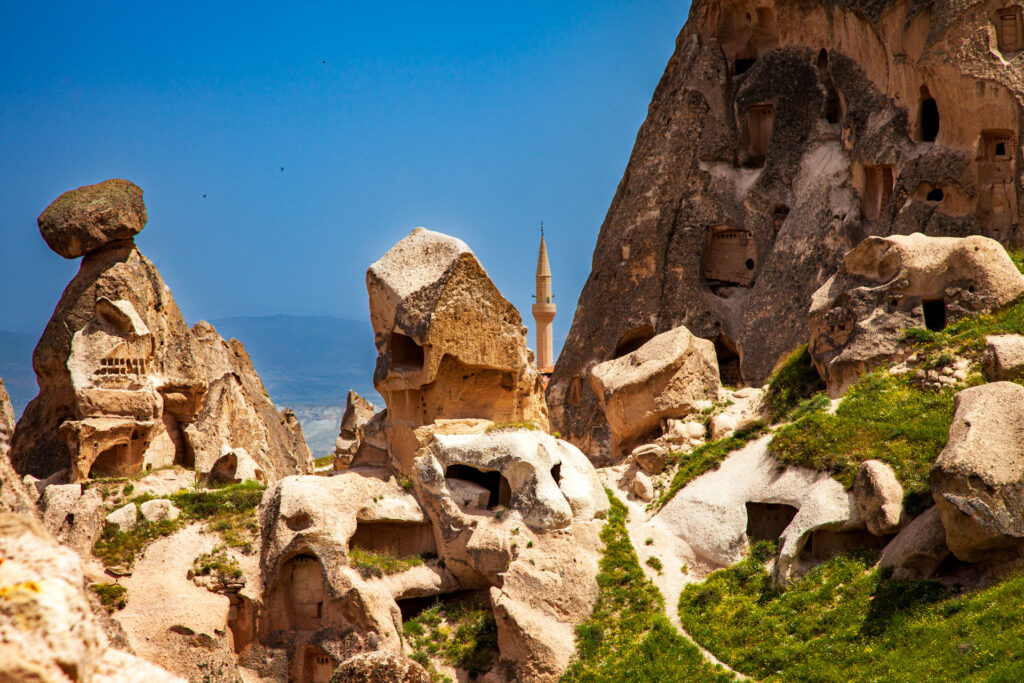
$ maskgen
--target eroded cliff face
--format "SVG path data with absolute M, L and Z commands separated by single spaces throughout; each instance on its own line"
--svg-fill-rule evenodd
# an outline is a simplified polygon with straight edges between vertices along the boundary
M 591 271 L 547 393 L 552 426 L 591 455 L 607 452 L 609 428 L 588 380 L 592 366 L 629 353 L 657 334 L 681 325 L 715 343 L 723 383 L 760 384 L 782 356 L 808 338 L 807 311 L 813 293 L 836 270 L 844 253 L 867 236 L 918 233 L 934 236 L 985 235 L 1010 246 L 1019 244 L 1022 176 L 1019 134 L 1024 114 L 1024 22 L 1021 7 L 1003 2 L 743 2 L 708 0 L 695 2 L 649 108 L 628 165 L 599 234 Z

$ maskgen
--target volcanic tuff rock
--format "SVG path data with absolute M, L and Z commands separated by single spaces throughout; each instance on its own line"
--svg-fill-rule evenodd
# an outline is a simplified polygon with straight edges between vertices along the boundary
M 891 467 L 878 460 L 869 460 L 861 463 L 854 480 L 853 491 L 855 504 L 868 530 L 876 536 L 891 534 L 898 530 L 903 514 L 903 503 L 904 491 Z
M 549 425 L 541 381 L 526 345 L 526 330 L 515 307 L 500 294 L 468 246 L 460 240 L 419 227 L 368 268 L 367 283 L 371 316 L 378 356 L 373 383 L 388 405 L 388 433 L 392 450 L 407 467 L 415 447 L 410 431 L 440 418 L 472 417 L 497 421 L 529 421 L 546 430 Z
M 931 576 L 949 554 L 949 549 L 946 544 L 946 534 L 937 507 L 931 507 L 903 528 L 884 549 L 879 562 L 882 567 L 890 566 L 894 568 L 893 578 L 925 579 Z
M 191 334 L 172 296 L 153 264 L 140 253 L 131 238 L 146 222 L 140 190 L 126 181 L 110 181 L 61 195 L 40 217 L 40 227 L 52 247 L 64 256 L 85 253 L 79 272 L 64 292 L 33 354 L 33 364 L 41 392 L 27 407 L 15 430 L 10 457 L 16 471 L 44 478 L 63 472 L 70 482 L 92 477 L 126 476 L 172 464 L 210 466 L 227 455 L 238 460 L 243 449 L 267 479 L 310 470 L 313 461 L 295 419 L 276 413 L 240 342 L 224 343 L 212 328 L 201 323 Z M 215 389 L 207 401 L 208 383 Z M 224 445 L 238 452 L 222 453 Z
M 679 327 L 656 336 L 628 354 L 593 367 L 590 376 L 592 388 L 597 395 L 611 430 L 611 452 L 614 457 L 624 455 L 635 446 L 638 438 L 661 435 L 660 422 L 667 418 L 681 418 L 696 411 L 696 402 L 717 399 L 719 386 L 718 367 L 711 341 L 694 337 L 685 327 Z
M 955 410 L 947 444 L 932 467 L 930 481 L 934 499 L 945 530 L 948 547 L 958 559 L 970 562 L 991 559 L 999 548 L 1017 549 L 1024 545 L 1024 498 L 1020 495 L 1024 485 L 1024 387 L 1010 382 L 997 382 L 965 389 L 956 395 Z
M 1024 373 L 1024 335 L 1012 334 L 986 336 L 986 344 L 984 368 L 986 376 L 991 380 L 1012 380 Z
M 608 449 L 609 430 L 587 376 L 594 365 L 624 354 L 658 333 L 683 325 L 696 335 L 715 341 L 724 382 L 762 383 L 780 358 L 808 338 L 806 312 L 813 293 L 836 269 L 844 253 L 867 237 L 920 232 L 932 236 L 986 235 L 1008 245 L 1020 244 L 1021 180 L 1020 128 L 1024 109 L 1024 57 L 1020 9 L 1001 0 L 962 3 L 881 1 L 868 3 L 696 0 L 654 96 L 628 165 L 598 237 L 591 274 L 580 297 L 573 324 L 547 391 L 553 427 L 591 455 Z
M 910 236 L 870 237 L 846 254 L 839 269 L 813 296 L 809 314 L 810 339 L 809 352 L 820 374 L 827 381 L 830 395 L 837 396 L 862 373 L 888 360 L 900 360 L 913 350 L 903 342 L 904 330 L 910 328 L 941 329 L 948 323 L 969 315 L 990 312 L 1018 299 L 1024 292 L 1024 279 L 999 243 L 981 236 L 962 238 L 929 237 L 915 232 Z
M 74 259 L 103 247 L 116 240 L 130 239 L 142 230 L 147 221 L 142 189 L 127 180 L 113 179 L 66 192 L 47 207 L 38 219 L 40 233 L 50 248 L 65 258 Z
M 14 411 L 2 379 L 0 379 L 0 509 L 17 513 L 30 514 L 35 512 L 34 497 L 31 492 L 27 490 L 11 466 L 9 455 L 11 439 L 15 425 Z

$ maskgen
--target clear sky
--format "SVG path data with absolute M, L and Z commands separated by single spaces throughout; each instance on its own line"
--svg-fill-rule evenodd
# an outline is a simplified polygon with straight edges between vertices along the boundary
M 312 314 L 367 319 L 366 266 L 419 225 L 457 236 L 470 244 L 501 291 L 518 307 L 533 332 L 529 311 L 541 219 L 547 228 L 558 314 L 555 323 L 556 352 L 567 333 L 578 295 L 588 275 L 596 237 L 690 3 L 659 0 L 606 1 L 244 3 L 0 2 L 0 329 L 39 334 L 78 265 L 49 251 L 37 232 L 36 217 L 60 192 L 113 177 L 129 178 L 143 189 L 150 221 L 136 243 L 157 265 L 189 322 L 235 315 Z

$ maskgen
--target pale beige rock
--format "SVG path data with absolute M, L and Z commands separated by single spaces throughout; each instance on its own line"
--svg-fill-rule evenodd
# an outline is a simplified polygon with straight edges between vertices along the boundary
M 712 342 L 694 337 L 685 327 L 681 326 L 653 338 L 631 353 L 595 366 L 590 373 L 591 384 L 599 399 L 611 431 L 611 453 L 616 456 L 624 455 L 639 440 L 655 431 L 660 435 L 660 421 L 666 418 L 681 418 L 695 411 L 694 401 L 717 397 L 719 385 L 717 363 Z
M 115 240 L 129 240 L 142 230 L 147 221 L 142 189 L 127 180 L 111 179 L 95 185 L 90 185 L 66 192 L 51 203 L 38 218 L 39 231 L 49 247 L 65 258 L 74 259 L 101 248 Z
M 179 678 L 130 654 L 112 652 L 106 635 L 94 614 L 83 591 L 83 576 L 81 560 L 75 552 L 58 544 L 35 519 L 24 515 L 0 513 L 0 556 L 5 559 L 0 565 L 0 591 L 4 596 L 0 610 L 0 681 L 38 681 L 42 683 L 67 683 L 69 671 L 80 681 L 145 681 L 149 683 L 183 683 L 184 679 Z M 117 677 L 110 670 L 115 664 L 118 668 Z
M 651 501 L 654 496 L 654 490 L 650 478 L 643 471 L 637 471 L 634 476 L 633 485 L 633 493 L 641 500 L 647 502 Z
M 191 336 L 206 373 L 209 391 L 201 411 L 196 420 L 184 429 L 185 437 L 194 455 L 194 466 L 197 472 L 218 481 L 237 481 L 252 480 L 268 483 L 288 475 L 313 472 L 313 458 L 296 419 L 291 410 L 278 413 L 241 342 L 235 340 L 225 341 L 208 322 L 202 321 L 192 327 Z
M 839 270 L 814 294 L 809 313 L 810 338 L 809 351 L 820 374 L 827 382 L 830 395 L 837 396 L 861 374 L 885 362 L 904 359 L 913 349 L 903 341 L 903 330 L 909 328 L 942 327 L 963 317 L 993 311 L 1014 301 L 1024 294 L 1024 279 L 1000 244 L 994 240 L 976 235 L 964 238 L 931 237 L 916 233 L 907 236 L 869 237 L 845 255 Z
M 408 658 L 392 652 L 371 652 L 357 655 L 346 660 L 338 667 L 332 681 L 339 683 L 430 683 L 432 679 L 420 665 Z
M 1019 492 L 1024 485 L 1024 387 L 1010 382 L 995 382 L 963 390 L 956 395 L 955 410 L 947 443 L 932 468 L 930 478 L 933 498 L 945 529 L 947 545 L 957 558 L 970 562 L 988 559 L 999 549 L 1014 549 L 1024 545 L 1024 503 Z
M 149 495 L 157 497 L 166 496 L 179 492 L 180 490 L 194 487 L 196 482 L 196 475 L 194 470 L 175 467 L 155 471 L 134 482 L 134 491 L 136 495 Z
M 135 503 L 130 503 L 108 514 L 105 519 L 107 523 L 117 526 L 120 531 L 128 531 L 134 528 L 138 522 L 138 508 Z
M 990 381 L 1011 380 L 1020 376 L 1024 371 L 1024 336 L 1015 334 L 1006 334 L 1002 335 L 990 335 L 986 337 L 986 343 L 984 369 L 986 375 Z
M 641 469 L 650 474 L 658 474 L 664 469 L 669 453 L 668 448 L 659 444 L 645 444 L 634 449 L 631 454 L 632 459 Z
M 903 512 L 903 488 L 892 469 L 886 464 L 877 460 L 869 460 L 861 463 L 854 480 L 853 490 L 854 500 L 861 517 L 869 531 L 876 536 L 888 535 L 896 532 L 900 525 Z
M 720 401 L 726 405 L 711 417 L 709 429 L 711 441 L 725 438 L 763 419 L 763 389 L 751 387 L 746 387 L 738 390 L 733 391 L 723 388 L 720 393 Z
M 74 505 L 82 496 L 82 484 L 67 484 L 65 485 L 50 485 L 45 488 L 40 499 L 40 505 L 43 515 L 43 521 L 49 531 L 56 535 L 67 516 L 72 513 Z
M 371 318 L 379 354 L 373 383 L 386 401 L 390 452 L 406 471 L 417 446 L 411 430 L 441 418 L 475 417 L 501 422 L 530 422 L 546 430 L 549 426 L 540 375 L 532 364 L 520 315 L 514 306 L 501 295 L 465 242 L 419 227 L 368 268 L 367 281 Z
M 665 427 L 663 431 L 663 439 L 667 442 L 693 446 L 702 443 L 705 439 L 707 435 L 707 427 L 701 422 L 671 419 L 667 419 Z
M 159 522 L 165 520 L 176 520 L 182 512 L 168 500 L 164 499 L 155 499 L 143 502 L 139 507 L 139 511 L 144 519 L 150 522 Z
M 950 553 L 946 543 L 946 534 L 937 507 L 931 507 L 913 520 L 898 533 L 884 549 L 880 559 L 880 566 L 890 566 L 894 568 L 893 576 L 897 578 L 914 579 L 927 579 Z

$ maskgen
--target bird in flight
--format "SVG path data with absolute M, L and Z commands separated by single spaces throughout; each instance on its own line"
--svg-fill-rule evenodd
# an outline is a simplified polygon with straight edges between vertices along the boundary
M 280 167 L 280 169 L 283 173 L 284 170 L 284 167 Z
M 205 198 L 208 196 L 205 194 L 203 194 L 202 197 Z

